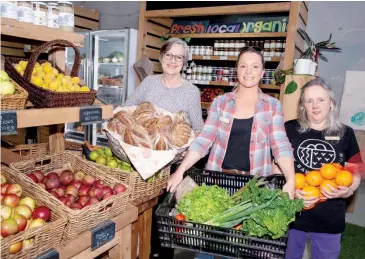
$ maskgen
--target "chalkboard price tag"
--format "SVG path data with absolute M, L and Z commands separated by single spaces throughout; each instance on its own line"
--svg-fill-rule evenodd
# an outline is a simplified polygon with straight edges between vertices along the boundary
M 86 107 L 81 107 L 80 110 L 80 123 L 83 125 L 92 124 L 102 122 L 102 108 L 97 106 L 88 106 Z
M 35 259 L 59 259 L 59 254 L 57 250 L 53 249 L 49 249 L 48 251 L 42 254 Z
M 17 115 L 16 111 L 12 110 L 8 110 L 10 111 L 2 111 L 0 112 L 1 122 L 1 135 L 10 135 L 17 134 Z
M 110 241 L 115 237 L 115 224 L 112 220 L 108 220 L 103 223 L 91 229 L 91 250 L 94 250 L 100 247 Z

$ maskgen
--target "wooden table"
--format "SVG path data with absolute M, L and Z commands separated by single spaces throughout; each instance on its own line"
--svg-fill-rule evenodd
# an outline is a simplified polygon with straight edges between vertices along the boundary
M 133 201 L 132 204 L 138 208 L 138 220 L 132 224 L 132 245 L 131 258 L 133 259 L 137 258 L 138 242 L 138 236 L 139 238 L 139 259 L 149 259 L 150 255 L 151 239 L 152 224 L 153 208 L 158 202 L 158 198 L 162 193 L 162 191 L 156 193 L 153 195 L 149 196 Z

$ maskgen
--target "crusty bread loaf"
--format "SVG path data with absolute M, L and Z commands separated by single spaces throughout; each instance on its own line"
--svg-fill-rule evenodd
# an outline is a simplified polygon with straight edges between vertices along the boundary
M 147 130 L 137 123 L 132 123 L 126 127 L 124 135 L 124 142 L 134 146 L 144 147 L 152 149 L 153 145 L 152 140 L 147 131 Z
M 174 146 L 179 147 L 181 147 L 187 144 L 191 136 L 191 129 L 192 131 L 191 125 L 185 122 L 180 122 L 182 123 L 177 123 L 172 126 L 171 144 Z
M 155 150 L 169 150 L 171 149 L 170 145 L 170 141 L 168 136 L 161 134 L 157 132 L 154 136 L 153 139 Z
M 156 117 L 156 113 L 155 109 L 152 104 L 148 102 L 144 102 L 139 105 L 133 113 L 132 116 L 138 123 L 142 125 L 146 120 L 151 119 Z

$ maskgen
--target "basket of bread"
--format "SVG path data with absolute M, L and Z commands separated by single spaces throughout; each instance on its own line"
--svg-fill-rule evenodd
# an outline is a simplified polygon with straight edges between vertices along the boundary
M 103 124 L 103 128 L 108 139 L 109 144 L 114 154 L 120 159 L 132 163 L 141 176 L 144 180 L 152 176 L 158 171 L 167 165 L 178 161 L 182 159 L 182 154 L 189 146 L 195 137 L 195 135 L 183 112 L 179 112 L 175 114 L 154 106 L 148 102 L 144 102 L 137 106 L 121 107 L 114 110 L 114 116 L 110 121 Z

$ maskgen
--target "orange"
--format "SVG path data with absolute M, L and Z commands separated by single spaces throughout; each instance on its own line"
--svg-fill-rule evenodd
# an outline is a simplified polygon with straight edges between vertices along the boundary
M 331 192 L 331 189 L 327 186 L 329 185 L 334 188 L 337 189 L 338 187 L 335 181 L 336 180 L 323 180 L 320 186 L 321 191 L 323 189 L 324 189 L 329 192 Z
M 320 203 L 326 201 L 327 199 L 321 192 L 320 195 L 318 203 Z
M 339 170 L 344 170 L 344 168 L 341 164 L 337 163 L 332 163 L 333 167 L 334 166 Z
M 307 185 L 309 186 L 305 186 L 302 190 L 305 194 L 304 193 L 304 197 L 308 198 L 312 198 L 313 197 L 318 198 L 320 197 L 320 193 L 319 188 L 311 186 Z
M 305 175 L 301 173 L 296 173 L 295 176 L 295 188 L 298 189 L 303 189 L 304 186 L 305 188 L 306 182 Z
M 322 181 L 323 180 L 321 175 L 319 171 L 309 171 L 306 175 L 306 181 L 308 185 L 316 187 L 320 185 Z
M 325 164 L 320 168 L 320 172 L 323 178 L 329 180 L 331 180 L 335 178 L 338 171 L 338 170 L 334 164 L 331 164 L 327 163 L 329 164 Z
M 351 186 L 352 182 L 353 182 L 353 178 L 352 173 L 346 170 L 342 170 L 340 171 L 339 171 L 335 179 L 336 184 L 339 186 L 343 186 L 347 187 Z

